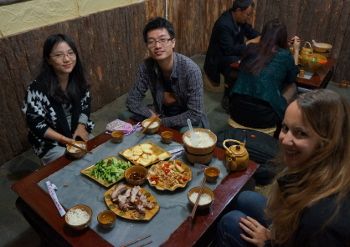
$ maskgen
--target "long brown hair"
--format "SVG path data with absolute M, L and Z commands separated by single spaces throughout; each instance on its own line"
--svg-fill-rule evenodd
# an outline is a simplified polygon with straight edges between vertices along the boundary
M 277 244 L 282 244 L 291 239 L 298 226 L 301 214 L 303 210 L 311 206 L 322 199 L 335 194 L 337 203 L 344 199 L 350 192 L 350 107 L 347 101 L 339 95 L 331 90 L 321 89 L 302 94 L 298 97 L 296 101 L 302 113 L 304 120 L 309 123 L 312 128 L 320 138 L 320 144 L 313 156 L 305 165 L 292 168 L 285 168 L 274 183 L 268 202 L 266 212 L 268 216 L 272 221 L 272 239 Z M 330 220 L 326 222 L 324 226 L 329 223 L 339 210 L 339 206 Z M 282 162 L 281 157 L 278 161 Z
M 242 61 L 240 65 L 240 69 L 249 73 L 257 74 L 269 63 L 277 52 L 279 47 L 287 50 L 288 46 L 287 27 L 278 19 L 273 19 L 265 24 L 262 31 L 260 42 L 257 44 L 252 44 L 248 46 L 242 57 Z

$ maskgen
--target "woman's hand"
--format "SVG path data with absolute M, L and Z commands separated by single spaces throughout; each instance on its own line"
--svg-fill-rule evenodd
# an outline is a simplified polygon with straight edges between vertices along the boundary
M 294 36 L 293 39 L 293 47 L 296 51 L 296 49 L 299 50 L 300 48 L 301 41 L 299 37 L 298 36 Z
M 73 139 L 76 139 L 77 135 L 78 136 L 84 141 L 88 141 L 88 135 L 89 135 L 85 127 L 85 125 L 79 123 L 73 135 Z
M 293 54 L 295 65 L 298 65 L 299 63 L 299 56 L 301 40 L 300 39 L 298 36 L 294 36 L 289 42 L 289 45 L 293 47 L 293 50 L 294 54 Z
M 241 234 L 241 237 L 246 241 L 259 247 L 263 247 L 265 243 L 265 241 L 270 239 L 270 230 L 266 228 L 257 221 L 251 217 L 247 216 L 246 218 L 241 218 L 240 222 L 239 224 L 241 228 L 245 233 L 246 234 Z
M 246 45 L 251 44 L 256 44 L 260 42 L 260 40 L 261 36 L 258 36 L 254 38 L 246 41 Z

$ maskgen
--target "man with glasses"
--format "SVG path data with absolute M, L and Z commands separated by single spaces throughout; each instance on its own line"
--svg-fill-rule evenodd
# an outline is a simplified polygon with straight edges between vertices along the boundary
M 213 27 L 204 65 L 204 69 L 206 74 L 214 86 L 219 86 L 220 82 L 220 74 L 224 75 L 225 85 L 224 97 L 222 103 L 224 109 L 228 110 L 228 99 L 229 89 L 236 78 L 236 72 L 230 65 L 235 62 L 238 62 L 247 44 L 251 42 L 258 42 L 260 35 L 248 22 L 253 14 L 254 3 L 253 0 L 235 0 L 231 9 L 223 13 L 215 23 Z
M 143 37 L 149 53 L 149 57 L 140 66 L 136 77 L 136 81 L 128 95 L 126 103 L 128 109 L 133 114 L 132 118 L 139 121 L 154 116 L 158 116 L 161 120 L 162 125 L 184 131 L 189 118 L 194 126 L 203 127 L 208 128 L 208 122 L 203 105 L 203 83 L 200 68 L 189 58 L 174 51 L 175 43 L 175 33 L 172 25 L 168 20 L 158 17 L 148 22 L 143 31 Z M 153 98 L 153 106 L 147 106 L 142 102 L 148 89 L 151 93 Z

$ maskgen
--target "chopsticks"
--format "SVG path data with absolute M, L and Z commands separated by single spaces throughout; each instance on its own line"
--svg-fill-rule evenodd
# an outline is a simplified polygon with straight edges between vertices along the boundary
M 154 242 L 152 240 L 144 244 L 139 245 L 138 247 L 143 247 L 148 245 Z
M 141 237 L 137 239 L 127 243 L 125 244 L 123 244 L 119 247 L 126 247 L 134 244 L 145 239 L 149 238 L 151 235 L 146 235 L 148 236 Z M 152 243 L 152 241 L 150 241 L 144 244 L 141 244 L 139 247 L 145 246 Z
M 92 154 L 91 153 L 93 152 L 86 150 L 88 149 L 85 149 L 81 147 L 80 146 L 73 143 L 73 142 L 71 143 L 67 143 L 67 144 L 79 149 L 80 150 L 84 152 Z
M 203 192 L 204 188 L 204 187 L 206 180 L 205 175 L 203 179 L 204 180 L 202 180 L 199 193 L 196 199 L 196 201 L 192 210 L 190 218 L 192 219 L 190 220 L 193 220 L 195 216 L 196 211 L 199 203 L 199 200 Z
M 148 124 L 141 132 L 141 133 L 145 133 L 146 130 L 150 127 L 152 123 L 156 121 L 158 118 L 159 117 L 155 116 L 150 118 L 150 122 Z

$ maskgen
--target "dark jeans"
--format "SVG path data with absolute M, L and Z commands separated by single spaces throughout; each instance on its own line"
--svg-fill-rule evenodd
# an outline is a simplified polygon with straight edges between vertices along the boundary
M 238 196 L 235 210 L 228 213 L 222 217 L 218 224 L 217 233 L 217 246 L 224 247 L 230 246 L 237 247 L 252 246 L 241 238 L 240 234 L 244 233 L 239 226 L 240 218 L 244 217 L 249 216 L 253 218 L 266 227 L 270 224 L 265 218 L 264 214 L 264 210 L 266 206 L 267 199 L 261 194 L 256 192 L 250 191 L 242 191 Z
M 247 95 L 235 94 L 235 93 L 230 96 L 230 103 L 229 110 L 231 118 L 238 123 L 246 127 L 257 128 L 270 128 L 280 124 L 281 121 L 277 115 L 268 102 Z

